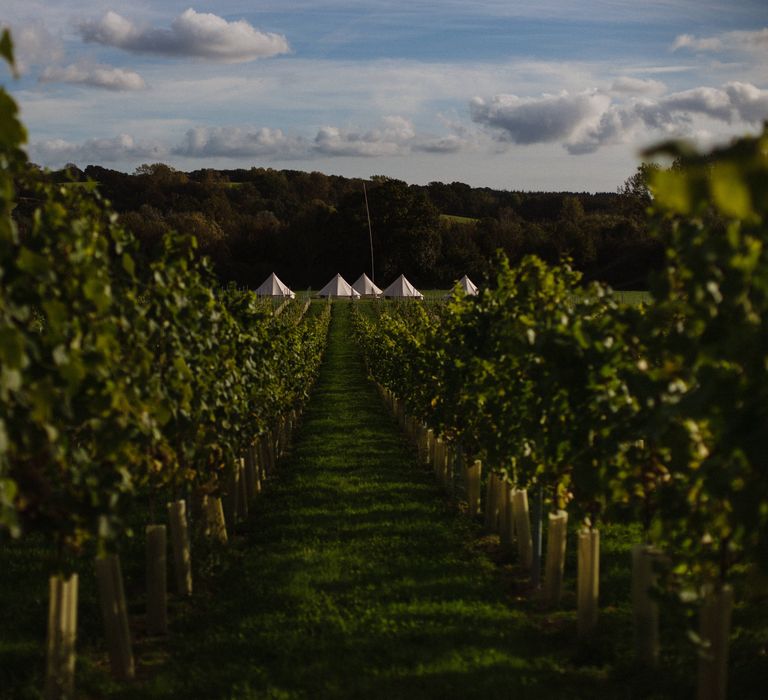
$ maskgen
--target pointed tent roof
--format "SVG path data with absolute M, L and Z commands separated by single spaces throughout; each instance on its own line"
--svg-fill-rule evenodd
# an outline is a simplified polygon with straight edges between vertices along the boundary
M 477 295 L 479 292 L 478 287 L 469 279 L 467 275 L 465 275 L 458 281 L 464 291 L 468 295 Z
M 416 298 L 423 299 L 423 295 L 401 274 L 398 278 L 387 287 L 383 292 L 384 296 L 396 298 Z
M 358 292 L 362 296 L 379 296 L 382 294 L 382 290 L 377 286 L 368 278 L 367 274 L 364 273 L 353 283 L 352 288 Z
M 360 296 L 359 292 L 353 289 L 340 274 L 336 274 L 320 291 L 317 295 L 328 297 L 351 297 L 356 298 Z
M 295 298 L 295 293 L 288 288 L 277 276 L 274 272 L 256 289 L 256 294 L 262 296 L 285 297 Z

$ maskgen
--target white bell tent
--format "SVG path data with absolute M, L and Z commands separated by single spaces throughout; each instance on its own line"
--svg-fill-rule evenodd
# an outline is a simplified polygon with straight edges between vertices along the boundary
M 382 290 L 377 286 L 374 283 L 364 272 L 353 284 L 352 288 L 364 297 L 377 297 L 382 295 Z
M 256 294 L 260 296 L 265 296 L 289 298 L 295 298 L 295 293 L 291 290 L 279 279 L 275 273 L 273 273 L 256 289 Z
M 459 280 L 459 284 L 464 291 L 468 295 L 477 295 L 479 292 L 478 287 L 469 279 L 467 275 L 465 275 Z
M 406 279 L 404 275 L 401 275 L 385 289 L 383 291 L 384 297 L 397 298 L 411 298 L 424 299 L 423 295 Z
M 349 285 L 340 274 L 336 274 L 317 294 L 322 297 L 345 298 L 359 298 L 360 294 Z

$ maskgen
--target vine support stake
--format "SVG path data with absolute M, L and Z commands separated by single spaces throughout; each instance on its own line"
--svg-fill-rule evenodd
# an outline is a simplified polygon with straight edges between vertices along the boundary
M 61 700 L 74 697 L 74 686 L 76 657 L 75 653 L 77 622 L 78 576 L 72 573 L 69 577 L 60 574 L 49 577 L 49 604 L 46 663 L 46 676 L 44 694 L 45 700 Z
M 482 464 L 481 460 L 474 460 L 471 466 L 467 466 L 466 473 L 467 494 L 469 513 L 470 516 L 476 516 L 480 514 L 481 510 L 481 478 Z
M 660 556 L 657 550 L 642 544 L 637 544 L 632 547 L 632 595 L 635 653 L 636 661 L 641 665 L 652 668 L 657 667 L 659 654 L 659 632 L 658 628 L 659 616 L 658 605 L 652 597 L 650 592 L 656 582 L 657 576 L 654 567 Z
M 113 553 L 96 559 L 96 573 L 103 620 L 112 674 L 117 680 L 129 680 L 133 678 L 135 671 L 122 575 L 119 557 Z
M 533 495 L 532 552 L 531 575 L 531 580 L 533 587 L 538 588 L 541 584 L 541 570 L 543 535 L 543 486 L 539 484 L 534 488 Z
M 249 445 L 246 449 L 245 454 L 245 478 L 247 497 L 248 501 L 252 501 L 260 490 L 260 485 L 256 461 L 255 450 L 253 445 Z
M 560 510 L 555 513 L 550 513 L 547 543 L 544 584 L 544 599 L 546 603 L 552 606 L 558 605 L 561 598 L 566 546 L 567 538 L 566 539 L 568 515 L 566 511 Z
M 166 634 L 168 630 L 167 605 L 167 537 L 165 525 L 147 525 L 146 530 L 146 567 L 147 591 L 146 629 L 148 634 Z
M 700 613 L 700 637 L 707 647 L 699 651 L 698 681 L 697 700 L 727 700 L 727 669 L 729 649 L 729 640 L 733 602 L 733 591 L 730 585 L 724 585 L 718 589 L 709 584 L 704 591 L 704 600 Z
M 492 531 L 495 505 L 494 502 L 494 487 L 495 473 L 490 469 L 486 483 L 486 489 L 484 509 L 484 526 L 487 531 Z
M 597 624 L 599 592 L 599 568 L 600 546 L 599 530 L 588 528 L 584 528 L 578 531 L 578 553 L 577 594 L 578 626 L 579 636 L 584 638 L 590 636 Z
M 532 565 L 533 557 L 533 550 L 530 526 L 530 521 L 528 499 L 526 489 L 516 489 L 513 495 L 513 516 L 515 523 L 515 530 L 517 538 L 518 552 L 518 556 L 520 565 L 530 570 Z
M 225 518 L 229 532 L 234 535 L 236 523 L 240 515 L 240 504 L 239 500 L 240 480 L 239 464 L 232 467 L 227 475 L 226 488 L 224 499 Z
M 206 495 L 203 502 L 205 525 L 204 535 L 222 545 L 227 544 L 228 540 L 227 530 L 222 501 L 221 497 Z
M 191 558 L 189 534 L 186 512 L 186 502 L 182 499 L 168 504 L 175 574 L 178 594 L 188 596 L 192 596 L 192 581 Z
M 238 500 L 238 512 L 241 518 L 247 519 L 249 510 L 249 492 L 250 486 L 248 481 L 244 458 L 237 458 L 236 465 L 236 470 L 238 474 L 237 496 Z
M 501 513 L 500 536 L 501 543 L 507 550 L 511 548 L 514 540 L 515 534 L 514 511 L 513 502 L 515 489 L 512 483 L 508 481 L 503 481 L 501 486 L 502 490 L 502 504 Z

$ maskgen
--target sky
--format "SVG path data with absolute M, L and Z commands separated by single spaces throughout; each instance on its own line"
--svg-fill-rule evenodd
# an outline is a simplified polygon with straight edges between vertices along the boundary
M 51 167 L 94 164 L 130 172 L 143 163 L 163 162 L 180 169 L 274 167 L 359 177 L 384 175 L 419 184 L 454 181 L 509 190 L 614 191 L 636 170 L 642 149 L 669 138 L 686 138 L 705 148 L 760 129 L 768 116 L 768 3 L 764 0 L 541 0 L 525 3 L 512 0 L 227 0 L 190 4 L 191 0 L 0 0 L 0 25 L 12 28 L 20 76 L 0 66 L 0 82 L 17 100 L 29 132 L 28 154 L 34 162 Z

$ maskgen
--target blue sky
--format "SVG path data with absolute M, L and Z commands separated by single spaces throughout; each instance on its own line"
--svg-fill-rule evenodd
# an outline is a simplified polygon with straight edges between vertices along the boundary
M 128 171 L 145 162 L 162 161 L 183 169 L 257 166 L 311 170 L 351 176 L 390 175 L 410 182 L 461 181 L 474 185 L 527 190 L 613 191 L 636 169 L 640 148 L 669 137 L 686 137 L 705 147 L 743 133 L 755 133 L 768 115 L 768 7 L 764 1 L 658 0 L 541 0 L 533 4 L 506 0 L 287 0 L 198 2 L 167 0 L 3 0 L 0 21 L 13 29 L 22 75 L 17 81 L 0 68 L 0 80 L 16 96 L 29 129 L 31 159 L 48 166 L 97 164 Z

